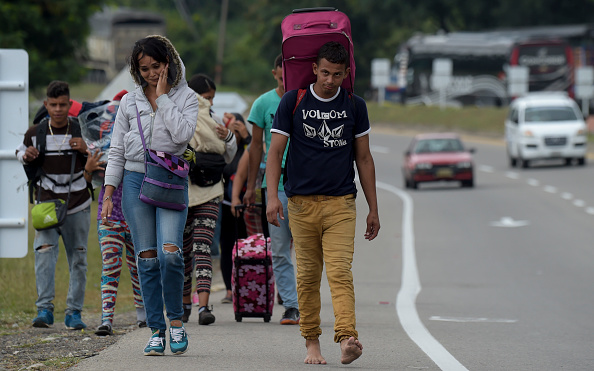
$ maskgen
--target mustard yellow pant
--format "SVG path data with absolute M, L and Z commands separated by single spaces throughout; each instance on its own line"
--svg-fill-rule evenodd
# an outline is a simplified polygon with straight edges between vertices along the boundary
M 300 316 L 300 328 L 302 336 L 306 339 L 316 339 L 322 334 L 320 314 L 321 307 L 320 286 L 324 263 L 326 267 L 326 273 L 330 289 L 335 319 L 334 330 L 334 341 L 338 343 L 345 338 L 353 337 L 357 338 L 355 311 L 355 299 L 352 272 L 351 271 L 353 257 L 356 220 L 356 211 L 355 198 L 353 194 L 344 196 L 318 196 L 314 195 L 302 196 L 297 195 L 290 198 L 288 203 L 289 221 L 296 253 L 297 273 L 297 287 Z

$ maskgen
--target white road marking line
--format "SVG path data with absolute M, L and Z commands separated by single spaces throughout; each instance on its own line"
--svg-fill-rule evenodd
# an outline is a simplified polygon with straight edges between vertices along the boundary
M 511 226 L 508 220 L 503 220 L 506 218 L 503 218 L 499 221 L 491 223 L 491 226 L 504 227 L 509 227 Z M 492 166 L 486 165 L 480 165 L 476 168 L 480 171 L 487 173 L 492 173 L 496 171 Z M 507 178 L 516 180 L 520 178 L 520 175 L 516 172 L 508 171 L 504 173 Z M 544 191 L 548 193 L 554 194 L 558 192 L 558 190 L 555 186 L 547 185 L 543 187 Z M 574 199 L 574 195 L 568 192 L 561 192 L 561 198 L 565 200 L 570 201 Z M 527 184 L 531 186 L 536 187 L 540 186 L 540 181 L 537 179 L 531 178 L 527 180 Z M 580 208 L 585 207 L 586 205 L 585 201 L 580 199 L 573 200 L 573 205 Z M 594 207 L 587 207 L 585 210 L 587 214 L 594 215 Z M 527 221 L 525 225 L 529 224 Z M 513 227 L 517 227 L 514 224 Z M 510 218 L 512 222 L 513 220 Z
M 394 186 L 381 182 L 377 182 L 376 187 L 397 195 L 403 202 L 402 233 L 402 257 L 403 261 L 401 286 L 396 299 L 396 309 L 401 325 L 410 338 L 432 359 L 441 370 L 468 370 L 449 353 L 428 331 L 420 319 L 416 307 L 416 297 L 421 292 L 421 287 L 416 260 L 413 221 L 413 202 L 409 194 Z
M 481 317 L 477 318 L 467 317 L 450 317 L 432 316 L 428 319 L 435 321 L 457 322 L 460 323 L 515 323 L 519 320 L 511 319 L 492 319 Z
M 526 226 L 530 224 L 530 222 L 529 221 L 521 220 L 514 220 L 513 218 L 509 217 L 502 217 L 499 221 L 491 222 L 490 225 L 496 227 L 508 227 L 512 228 Z
M 552 193 L 552 194 L 557 193 L 557 188 L 553 186 L 547 185 L 548 186 L 544 186 L 544 188 L 543 188 L 545 192 Z
M 492 166 L 484 165 L 479 165 L 478 168 L 478 170 L 486 173 L 492 173 L 494 172 L 494 168 Z
M 575 205 L 573 206 L 580 207 L 584 207 L 585 205 L 585 201 L 580 199 L 576 199 L 578 200 L 574 200 L 573 204 Z
M 373 145 L 370 145 L 370 150 L 373 152 L 379 153 L 386 154 L 390 153 L 390 149 L 389 147 Z
M 511 179 L 519 179 L 519 174 L 515 172 L 507 172 L 506 171 L 505 176 Z
M 531 179 L 533 178 L 529 179 L 528 178 L 527 183 L 530 185 L 536 187 L 540 185 L 540 182 L 536 179 Z

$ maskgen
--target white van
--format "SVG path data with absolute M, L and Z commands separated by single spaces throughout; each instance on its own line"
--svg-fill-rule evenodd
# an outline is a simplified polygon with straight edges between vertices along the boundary
M 533 160 L 546 159 L 564 159 L 566 165 L 570 165 L 575 158 L 579 165 L 584 165 L 586 160 L 587 142 L 587 127 L 580 109 L 574 101 L 563 92 L 531 93 L 515 100 L 510 104 L 509 113 L 505 121 L 505 138 L 510 167 L 520 166 L 526 169 Z

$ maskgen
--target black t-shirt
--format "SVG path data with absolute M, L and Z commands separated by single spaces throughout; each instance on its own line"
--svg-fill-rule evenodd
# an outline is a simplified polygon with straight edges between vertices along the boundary
M 289 198 L 294 195 L 322 195 L 339 196 L 356 193 L 354 164 L 354 139 L 369 134 L 370 128 L 366 105 L 363 99 L 340 89 L 334 97 L 327 99 L 320 98 L 314 92 L 312 83 L 292 116 L 297 100 L 298 89 L 288 92 L 282 98 L 273 122 L 272 132 L 290 137 L 286 166 L 288 179 L 285 185 L 285 192 Z

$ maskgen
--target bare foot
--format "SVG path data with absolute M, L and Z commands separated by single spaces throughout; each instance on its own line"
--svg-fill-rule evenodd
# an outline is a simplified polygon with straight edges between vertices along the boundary
M 307 356 L 303 363 L 308 364 L 325 364 L 327 363 L 321 354 L 320 344 L 318 339 L 306 339 Z
M 343 339 L 340 344 L 341 352 L 341 364 L 349 364 L 361 356 L 363 347 L 359 340 L 354 338 L 353 336 L 348 339 Z

